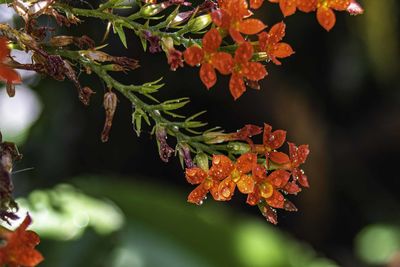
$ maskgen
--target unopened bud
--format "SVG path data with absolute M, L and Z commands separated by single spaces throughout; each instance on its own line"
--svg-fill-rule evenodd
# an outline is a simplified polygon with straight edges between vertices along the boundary
M 211 15 L 209 14 L 205 14 L 200 16 L 199 16 L 190 21 L 190 31 L 193 32 L 197 32 L 202 30 L 208 26 L 212 21 Z
M 150 17 L 156 15 L 164 10 L 168 7 L 168 4 L 164 3 L 160 3 L 158 4 L 151 4 L 145 5 L 141 8 L 140 13 L 142 16 L 146 17 Z
M 167 133 L 165 128 L 160 126 L 157 126 L 156 129 L 156 136 L 159 152 L 160 157 L 162 161 L 167 162 L 168 162 L 174 151 L 174 149 L 169 146 L 166 140 L 167 140 Z
M 198 152 L 194 159 L 198 167 L 199 167 L 204 170 L 208 171 L 209 169 L 209 161 L 208 157 L 205 153 L 201 152 L 199 154 Z
M 109 138 L 109 134 L 112 126 L 113 120 L 114 115 L 116 110 L 118 100 L 116 95 L 115 93 L 110 91 L 104 94 L 104 99 L 103 103 L 105 110 L 106 115 L 104 127 L 102 132 L 101 137 L 102 142 L 107 142 Z
M 15 95 L 15 85 L 12 83 L 7 83 L 6 86 L 6 90 L 9 97 L 14 97 Z

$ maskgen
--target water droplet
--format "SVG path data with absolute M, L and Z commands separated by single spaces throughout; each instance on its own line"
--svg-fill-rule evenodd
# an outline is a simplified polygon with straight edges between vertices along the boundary
M 199 206 L 203 204 L 203 200 L 200 200 L 198 203 Z
M 161 114 L 159 110 L 154 110 L 154 113 L 158 116 L 162 115 Z
M 229 188 L 228 187 L 224 187 L 222 190 L 222 192 L 221 192 L 223 197 L 226 198 L 228 198 L 230 196 L 231 192 Z

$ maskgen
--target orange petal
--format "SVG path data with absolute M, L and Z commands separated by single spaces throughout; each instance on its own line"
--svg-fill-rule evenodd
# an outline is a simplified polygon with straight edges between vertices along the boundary
M 266 169 L 262 166 L 258 164 L 252 169 L 253 179 L 257 182 L 262 182 L 267 177 L 266 174 Z
M 242 75 L 248 79 L 254 81 L 258 81 L 262 79 L 268 74 L 265 68 L 261 63 L 257 62 L 249 62 L 243 66 L 242 69 Z
M 252 206 L 253 206 L 257 205 L 260 201 L 260 197 L 255 187 L 255 191 L 249 194 L 248 194 L 247 198 L 246 203 Z
M 221 74 L 226 75 L 230 74 L 232 71 L 233 65 L 233 61 L 232 56 L 228 53 L 223 52 L 220 52 L 213 54 L 211 61 L 212 61 L 212 64 Z
M 269 222 L 275 225 L 278 223 L 276 211 L 270 207 L 265 205 L 261 208 L 260 209 L 263 215 L 267 220 Z
M 269 159 L 275 163 L 280 164 L 284 164 L 289 162 L 290 160 L 287 154 L 286 154 L 282 152 L 277 152 L 273 151 L 269 153 Z
M 292 175 L 295 181 L 296 180 L 297 180 L 301 186 L 308 188 L 309 186 L 309 184 L 308 179 L 303 170 L 296 168 L 295 167 L 292 171 Z
M 266 199 L 271 197 L 272 196 L 274 192 L 274 188 L 273 187 L 269 182 L 264 181 L 260 183 L 259 182 L 258 187 L 260 194 L 260 196 Z
M 250 7 L 253 9 L 257 9 L 261 7 L 264 1 L 265 0 L 250 0 Z
M 271 44 L 275 44 L 281 41 L 285 35 L 286 26 L 284 22 L 280 22 L 271 27 L 271 28 L 268 34 L 268 43 Z
M 294 14 L 296 10 L 296 1 L 294 0 L 280 0 L 279 5 L 280 3 L 280 8 L 284 16 L 286 17 Z
M 230 177 L 228 177 L 221 182 L 218 187 L 218 192 L 220 199 L 220 200 L 227 201 L 225 200 L 230 200 L 232 197 L 233 196 L 236 185 L 232 180 Z
M 288 182 L 291 174 L 289 172 L 282 170 L 275 170 L 267 177 L 267 181 L 277 188 L 283 188 Z
M 245 34 L 250 35 L 256 34 L 260 32 L 266 28 L 266 25 L 261 21 L 257 19 L 246 19 L 241 22 L 239 26 L 239 30 L 240 32 Z
M 274 208 L 283 208 L 284 206 L 285 201 L 284 197 L 281 193 L 276 190 L 273 190 L 273 192 L 272 196 L 267 199 L 266 198 L 266 202 L 268 203 L 268 205 Z
M 282 130 L 277 130 L 273 132 L 263 136 L 264 140 L 263 141 L 264 145 L 266 145 L 271 149 L 276 149 L 282 146 L 285 141 L 286 137 L 286 131 Z
M 350 0 L 330 0 L 329 2 L 329 6 L 333 9 L 340 11 L 343 11 L 347 9 L 350 4 Z
M 297 8 L 302 11 L 307 13 L 313 11 L 317 8 L 317 0 L 297 0 Z
M 257 155 L 253 153 L 247 153 L 243 154 L 238 158 L 236 163 L 235 165 L 241 174 L 245 174 L 251 172 L 254 167 L 257 163 Z
M 243 80 L 241 76 L 237 74 L 233 73 L 230 80 L 229 87 L 231 93 L 234 98 L 234 100 L 237 100 L 246 90 L 246 88 Z
M 191 66 L 195 66 L 199 64 L 200 64 L 204 57 L 204 54 L 203 49 L 197 46 L 192 46 L 188 48 L 187 48 L 183 54 L 185 61 L 185 62 Z
M 17 84 L 21 83 L 21 77 L 18 72 L 13 69 L 3 65 L 0 62 L 0 80 L 11 84 Z
M 237 184 L 239 191 L 243 193 L 244 194 L 249 194 L 253 192 L 254 191 L 255 183 L 251 175 L 242 175 L 240 179 L 237 183 Z
M 235 52 L 235 62 L 246 63 L 252 58 L 254 50 L 252 45 L 248 42 L 243 42 L 245 43 L 240 44 L 236 51 Z
M 203 169 L 196 167 L 192 168 L 190 168 L 185 170 L 185 175 L 188 182 L 192 184 L 198 184 L 202 182 L 207 178 L 207 174 Z
M 333 27 L 335 25 L 336 19 L 335 15 L 332 9 L 324 7 L 321 7 L 317 9 L 317 19 L 319 23 L 325 30 L 330 31 Z
M 217 9 L 211 13 L 211 16 L 214 24 L 224 29 L 228 29 L 231 23 L 232 18 L 231 17 L 224 9 Z
M 278 43 L 275 45 L 273 50 L 272 53 L 275 57 L 280 58 L 285 58 L 291 56 L 294 52 L 292 48 L 289 44 L 285 43 L 281 42 L 283 43 Z
M 214 28 L 213 28 L 205 34 L 202 40 L 202 44 L 204 51 L 209 53 L 211 52 L 215 52 L 219 47 L 222 41 L 222 37 L 220 35 L 218 30 Z
M 229 29 L 229 33 L 232 38 L 236 43 L 240 44 L 245 42 L 245 40 L 239 31 L 231 28 Z
M 189 195 L 188 198 L 188 202 L 193 203 L 198 205 L 202 204 L 202 202 L 206 196 L 208 190 L 205 189 L 201 183 L 200 185 L 195 188 Z
M 259 34 L 258 35 L 259 41 L 259 45 L 260 51 L 264 51 L 265 52 L 267 50 L 269 34 L 268 33 L 264 31 Z
M 10 54 L 10 50 L 8 46 L 8 39 L 4 37 L 0 37 L 0 63 L 4 61 Z
M 214 68 L 211 64 L 205 63 L 201 65 L 200 72 L 200 77 L 204 85 L 209 89 L 213 86 L 214 86 L 217 80 L 217 77 Z
M 213 155 L 212 163 L 212 167 L 210 169 L 209 173 L 210 175 L 218 180 L 221 180 L 226 178 L 230 175 L 234 168 L 234 166 L 232 162 L 227 156 L 223 155 Z
M 301 188 L 294 182 L 290 182 L 288 183 L 287 183 L 285 187 L 282 189 L 285 191 L 289 194 L 296 194 L 300 192 L 301 190 Z

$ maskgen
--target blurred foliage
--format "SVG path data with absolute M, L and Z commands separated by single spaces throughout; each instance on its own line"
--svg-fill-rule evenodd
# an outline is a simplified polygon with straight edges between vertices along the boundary
M 40 248 L 47 260 L 40 266 L 102 266 L 125 267 L 152 267 L 156 266 L 171 267 L 221 267 L 226 266 L 281 267 L 319 267 L 338 266 L 331 261 L 320 257 L 309 245 L 296 241 L 286 233 L 264 221 L 238 214 L 221 207 L 221 203 L 205 202 L 204 207 L 198 207 L 184 202 L 185 196 L 178 191 L 161 186 L 146 184 L 136 181 L 124 182 L 114 177 L 93 177 L 74 178 L 76 186 L 82 191 L 78 191 L 71 186 L 61 185 L 49 190 L 36 190 L 26 199 L 18 200 L 22 207 L 29 207 L 34 219 L 32 229 L 38 232 L 43 238 Z M 125 225 L 121 228 L 121 220 L 119 209 L 125 214 Z M 87 220 L 82 223 L 82 213 L 88 214 Z M 88 226 L 92 226 L 95 231 L 104 235 L 95 234 Z M 110 201 L 120 208 L 115 207 Z M 81 232 L 77 235 L 78 228 Z M 94 197 L 108 200 L 100 200 Z M 85 233 L 81 235 L 85 228 Z

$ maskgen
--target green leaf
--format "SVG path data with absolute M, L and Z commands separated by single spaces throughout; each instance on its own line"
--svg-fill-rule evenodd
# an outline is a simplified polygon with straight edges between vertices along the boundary
M 113 25 L 114 31 L 114 32 L 116 31 L 121 41 L 125 48 L 127 48 L 127 44 L 126 37 L 123 27 L 121 24 L 117 24 L 119 25 Z

